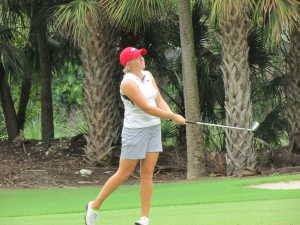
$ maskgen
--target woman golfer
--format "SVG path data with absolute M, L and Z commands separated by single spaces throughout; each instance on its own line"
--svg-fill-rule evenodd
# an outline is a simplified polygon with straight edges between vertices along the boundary
M 124 71 L 125 75 L 121 83 L 120 90 L 122 100 L 124 104 L 125 110 L 124 126 L 122 132 L 122 144 L 119 168 L 117 172 L 108 180 L 97 197 L 95 201 L 88 202 L 86 206 L 87 212 L 85 218 L 86 225 L 94 225 L 98 216 L 99 209 L 106 198 L 111 194 L 129 177 L 140 159 L 140 169 L 141 181 L 140 192 L 142 216 L 139 220 L 134 223 L 137 225 L 148 225 L 149 220 L 148 217 L 152 194 L 152 181 L 154 168 L 158 158 L 159 152 L 162 152 L 160 118 L 171 119 L 177 123 L 182 125 L 186 124 L 185 119 L 180 115 L 172 113 L 169 107 L 162 97 L 151 73 L 143 70 L 145 67 L 145 62 L 143 56 L 148 52 L 144 49 L 137 49 L 132 47 L 128 47 L 123 50 L 120 55 L 120 62 L 125 67 Z

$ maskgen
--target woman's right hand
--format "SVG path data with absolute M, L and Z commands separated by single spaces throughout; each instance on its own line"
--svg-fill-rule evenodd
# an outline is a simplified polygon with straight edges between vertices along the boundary
M 185 118 L 178 114 L 174 114 L 172 120 L 178 124 L 182 125 L 186 125 Z

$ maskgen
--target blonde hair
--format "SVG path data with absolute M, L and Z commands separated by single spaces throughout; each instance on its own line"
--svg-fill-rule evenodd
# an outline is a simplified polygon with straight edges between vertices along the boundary
M 130 67 L 126 65 L 124 69 L 123 70 L 124 73 L 128 73 L 131 72 L 131 68 Z
M 126 64 L 124 69 L 123 70 L 124 73 L 128 73 L 131 72 L 131 68 L 127 65 L 129 63 L 130 65 L 131 61 L 130 59 Z

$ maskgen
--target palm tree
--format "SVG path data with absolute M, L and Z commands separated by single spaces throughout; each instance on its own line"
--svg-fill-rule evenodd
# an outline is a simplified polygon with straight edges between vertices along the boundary
M 120 122 L 117 107 L 117 94 L 112 74 L 114 69 L 115 64 L 117 64 L 116 45 L 115 30 L 113 26 L 109 23 L 106 15 L 100 13 L 101 4 L 95 1 L 72 1 L 58 7 L 56 12 L 57 24 L 62 29 L 70 29 L 71 33 L 70 35 L 76 43 L 78 43 L 81 50 L 82 69 L 84 76 L 84 96 L 85 98 L 84 107 L 87 117 L 87 135 L 85 136 L 87 143 L 85 150 L 89 164 L 93 164 L 108 165 L 113 147 L 113 143 L 118 139 L 120 131 Z
M 192 22 L 191 5 L 189 0 L 183 0 L 178 3 L 181 40 L 182 58 L 184 82 L 186 117 L 191 120 L 199 120 L 200 116 L 200 111 L 197 80 L 195 56 L 193 34 Z M 143 1 L 123 1 L 122 3 L 116 3 L 122 1 L 112 1 L 111 9 L 113 9 L 111 18 L 119 24 L 127 28 L 135 28 L 135 30 L 139 29 L 144 24 L 140 25 L 139 20 L 143 22 L 143 19 L 156 12 L 153 8 L 156 5 L 161 6 L 163 2 L 157 1 L 150 1 L 147 3 L 150 9 L 143 10 L 146 5 Z M 202 148 L 202 144 L 201 127 L 197 126 L 189 126 L 187 129 L 187 144 L 188 166 L 187 179 L 193 179 L 205 175 L 204 155 Z M 122 15 L 119 15 L 120 11 L 118 8 L 124 9 Z M 164 4 L 168 4 L 168 1 L 164 1 Z M 134 8 L 137 10 L 132 10 Z
M 17 34 L 17 23 L 15 18 L 20 14 L 20 10 L 12 10 L 11 4 L 8 6 L 5 2 L 1 2 L 2 12 L 0 20 L 1 21 L 0 30 L 0 52 L 1 56 L 0 69 L 0 99 L 6 124 L 8 139 L 11 141 L 18 136 L 20 127 L 19 126 L 18 118 L 16 112 L 10 89 L 10 85 L 18 80 L 17 77 L 21 77 L 23 73 L 29 72 L 27 65 L 27 61 L 22 53 L 19 49 L 12 45 L 12 41 L 16 32 Z
M 85 76 L 84 83 L 84 96 L 86 101 L 84 103 L 85 110 L 88 117 L 87 123 L 88 127 L 88 135 L 85 136 L 87 141 L 86 150 L 87 156 L 90 162 L 94 163 L 96 162 L 102 165 L 107 165 L 110 161 L 111 151 L 113 148 L 112 143 L 119 139 L 121 120 L 117 106 L 117 98 L 116 85 L 114 84 L 113 73 L 114 67 L 118 62 L 118 58 L 116 54 L 116 40 L 114 37 L 114 32 L 115 30 L 111 24 L 107 22 L 107 18 L 103 17 L 94 22 L 95 27 L 91 34 L 81 46 L 82 53 L 81 58 L 83 62 L 82 69 Z
M 182 71 L 182 60 L 180 38 L 179 16 L 177 11 L 168 14 L 168 19 L 163 23 L 152 23 L 145 29 L 145 47 L 149 50 L 147 56 L 147 67 L 151 70 L 155 71 L 154 73 L 159 81 L 159 87 L 161 91 L 171 103 L 175 105 L 175 111 L 185 117 L 184 90 Z M 220 60 L 218 56 L 208 50 L 205 46 L 208 41 L 208 25 L 207 21 L 209 16 L 209 10 L 201 1 L 197 1 L 192 6 L 192 14 L 193 30 L 197 75 L 199 93 L 199 99 L 201 111 L 200 118 L 204 121 L 216 123 L 219 120 L 214 112 L 217 101 L 219 105 L 224 105 L 224 101 L 218 99 L 223 99 L 223 83 L 220 71 L 214 71 Z M 186 145 L 186 126 L 178 126 L 178 131 L 177 143 L 180 145 Z M 168 91 L 168 88 L 164 85 L 165 83 L 172 87 L 172 91 Z M 209 65 L 209 70 L 206 66 L 207 62 Z
M 250 71 L 248 60 L 248 48 L 247 39 L 249 32 L 247 9 L 254 11 L 252 19 L 253 24 L 260 24 L 268 19 L 268 24 L 267 28 L 276 41 L 279 40 L 280 34 L 285 25 L 293 25 L 291 18 L 294 16 L 299 18 L 296 8 L 297 1 L 291 1 L 283 0 L 279 1 L 271 0 L 256 1 L 248 0 L 214 0 L 212 10 L 212 20 L 215 22 L 218 14 L 220 17 L 219 24 L 221 24 L 222 54 L 223 65 L 221 66 L 225 88 L 226 125 L 241 127 L 250 127 L 252 123 L 252 104 L 250 98 L 251 94 Z M 226 129 L 226 145 L 228 153 L 226 157 L 227 167 L 227 175 L 236 175 L 241 174 L 244 168 L 248 166 L 255 168 L 255 153 L 253 150 L 253 134 L 248 132 L 232 130 Z
M 259 118 L 260 124 L 259 129 L 254 132 L 255 140 L 261 139 L 273 146 L 277 146 L 281 144 L 280 139 L 284 139 L 285 123 L 282 115 L 282 103 L 280 98 L 282 86 L 281 81 L 285 79 L 277 69 L 272 60 L 277 54 L 273 51 L 267 50 L 265 42 L 262 28 L 255 27 L 250 30 L 247 42 L 249 46 L 249 55 L 248 59 L 251 72 L 251 99 L 255 108 L 252 115 Z M 169 15 L 168 20 L 163 23 L 154 22 L 147 26 L 144 33 L 143 44 L 148 51 L 147 58 L 147 68 L 152 71 L 158 81 L 160 90 L 165 96 L 167 100 L 176 112 L 185 115 L 184 110 L 184 99 L 182 79 L 182 73 L 181 52 L 173 49 L 180 49 L 180 31 L 178 21 L 178 13 L 174 11 L 174 16 Z M 208 36 L 216 33 L 208 33 L 208 25 L 206 20 L 209 15 L 209 10 L 199 1 L 192 6 L 195 49 L 197 62 L 197 72 L 199 91 L 199 97 L 201 112 L 201 119 L 203 122 L 224 124 L 226 116 L 224 106 L 224 101 L 225 97 L 222 73 L 219 69 L 213 69 L 220 64 L 221 45 L 218 42 L 216 47 L 211 46 Z M 217 149 L 226 151 L 224 129 L 216 130 L 203 125 L 202 129 L 203 139 L 203 145 L 209 149 Z M 186 143 L 186 134 L 177 136 L 180 132 L 177 131 L 172 137 L 178 137 L 177 143 L 183 142 Z M 169 131 L 174 132 L 168 123 L 163 123 Z M 217 55 L 209 51 L 205 46 L 207 46 L 215 51 Z M 180 131 L 187 126 L 177 126 Z
M 285 88 L 286 92 L 287 108 L 286 118 L 287 117 L 289 124 L 289 128 L 290 150 L 299 151 L 300 147 L 300 101 L 299 97 L 300 93 L 299 84 L 300 86 L 299 73 L 299 50 L 300 50 L 298 42 L 300 36 L 299 27 L 299 15 L 300 5 L 299 1 L 282 1 L 276 6 L 274 1 L 264 1 L 258 5 L 260 8 L 264 7 L 269 9 L 269 15 L 266 19 L 267 32 L 274 30 L 274 36 L 273 40 L 277 41 L 281 39 L 280 32 L 277 31 L 288 31 L 289 35 L 289 54 L 286 56 L 288 65 L 288 70 L 286 84 Z M 268 18 L 273 18 L 273 23 L 272 20 Z M 272 28 L 275 26 L 275 29 Z M 276 18 L 274 21 L 274 17 Z
M 25 1 L 9 1 L 5 0 L 1 2 L 2 9 L 0 34 L 1 38 L 1 48 L 3 55 L 3 69 L 1 74 L 5 76 L 1 84 L 5 84 L 8 88 L 2 89 L 5 93 L 2 103 L 8 132 L 9 140 L 14 139 L 24 125 L 27 105 L 29 100 L 31 82 L 32 78 L 40 73 L 41 67 L 45 67 L 42 70 L 48 74 L 46 83 L 43 78 L 42 98 L 44 99 L 42 104 L 52 108 L 52 100 L 43 97 L 52 95 L 51 86 L 52 73 L 59 67 L 63 66 L 62 60 L 69 61 L 64 59 L 66 52 L 73 57 L 72 51 L 64 51 L 68 46 L 63 40 L 60 44 L 48 36 L 44 38 L 46 22 L 51 14 L 52 5 L 45 2 L 43 6 L 39 5 L 43 2 Z M 15 84 L 18 80 L 22 80 L 22 85 L 18 111 L 17 115 L 12 101 L 9 87 L 7 81 L 9 74 L 11 78 L 18 76 L 18 79 L 10 79 L 14 81 L 11 85 Z M 17 48 L 11 45 L 11 40 L 14 34 L 19 34 L 28 33 L 24 43 L 24 53 Z M 52 137 L 52 128 L 43 122 L 44 126 L 43 139 Z M 46 110 L 44 106 L 43 112 L 50 115 L 50 121 L 47 115 L 45 120 L 52 124 L 51 117 L 53 118 L 53 109 Z M 41 49 L 41 55 L 38 50 L 41 47 L 48 49 L 48 55 L 46 51 Z M 44 85 L 51 89 L 44 93 L 45 88 Z M 28 31 L 26 22 L 30 23 Z M 41 43 L 41 45 L 38 45 L 38 38 Z M 50 77 L 48 70 L 50 65 Z M 52 36 L 56 33 L 52 31 Z M 46 133 L 49 129 L 49 135 Z M 37 35 L 38 33 L 43 35 Z
M 82 67 L 85 78 L 84 82 L 85 100 L 84 106 L 87 116 L 87 134 L 86 136 L 87 144 L 85 149 L 89 164 L 109 165 L 111 155 L 111 151 L 114 147 L 112 144 L 118 140 L 121 129 L 121 117 L 118 110 L 118 87 L 114 84 L 114 80 L 112 74 L 116 64 L 118 64 L 117 45 L 118 40 L 115 36 L 116 30 L 112 24 L 122 27 L 125 30 L 132 30 L 134 26 L 136 32 L 142 27 L 150 16 L 154 16 L 155 13 L 161 11 L 163 3 L 159 1 L 139 1 L 135 0 L 131 1 L 85 1 L 77 0 L 61 6 L 56 10 L 57 25 L 70 34 L 79 45 L 82 51 L 81 58 L 83 63 Z
M 19 132 L 18 127 L 18 122 L 16 113 L 11 95 L 9 86 L 6 78 L 7 78 L 5 71 L 4 66 L 2 62 L 0 62 L 0 102 L 3 110 L 4 118 L 6 123 L 8 138 L 9 141 L 11 141 L 18 136 Z
M 287 112 L 288 110 L 287 117 L 289 122 L 290 128 L 290 142 L 291 150 L 299 151 L 300 147 L 300 64 L 299 60 L 300 50 L 299 42 L 300 38 L 300 33 L 297 28 L 293 28 L 290 32 L 290 53 L 288 59 L 289 67 L 290 71 L 288 76 L 287 95 L 288 105 Z
M 194 42 L 192 22 L 192 17 L 191 4 L 190 0 L 179 0 L 178 8 L 179 10 L 180 34 L 182 57 L 182 66 L 184 87 L 185 99 L 185 115 L 187 120 L 198 121 L 200 117 L 200 110 L 198 90 L 198 83 L 197 78 Z M 202 142 L 202 135 L 200 126 L 191 126 L 187 125 L 187 158 L 188 162 L 187 169 L 187 179 L 194 179 L 205 175 L 205 162 L 203 149 Z
M 41 117 L 42 135 L 42 139 L 47 139 L 54 138 L 53 110 L 52 97 L 52 78 L 50 60 L 49 49 L 47 39 L 47 20 L 41 20 L 43 21 L 38 21 L 40 25 L 36 28 L 37 34 L 38 47 L 40 64 L 41 86 Z M 40 11 L 40 13 L 48 2 L 36 0 L 33 3 L 33 18 L 37 23 L 37 12 Z M 45 17 L 42 18 L 45 19 Z

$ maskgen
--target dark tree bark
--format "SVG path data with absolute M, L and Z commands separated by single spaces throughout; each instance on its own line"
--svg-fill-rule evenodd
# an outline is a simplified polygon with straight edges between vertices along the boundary
M 38 32 L 37 36 L 38 38 L 39 53 L 40 61 L 41 83 L 41 117 L 42 135 L 42 139 L 45 139 L 54 138 L 53 112 L 52 96 L 51 85 L 51 70 L 50 63 L 49 50 L 47 41 L 46 30 L 41 28 Z
M 3 111 L 7 130 L 9 142 L 13 140 L 18 136 L 19 132 L 18 126 L 18 122 L 14 106 L 14 103 L 11 94 L 9 86 L 6 79 L 5 78 L 5 71 L 2 62 L 0 62 L 0 98 L 1 104 Z
M 20 97 L 20 101 L 17 115 L 19 131 L 21 128 L 23 131 L 24 127 L 25 119 L 27 106 L 29 101 L 30 95 L 31 81 L 31 77 L 30 75 L 26 77 L 23 77 L 21 91 Z
M 199 121 L 200 117 L 200 110 L 198 90 L 194 45 L 191 5 L 190 0 L 179 0 L 179 11 L 180 33 L 182 56 L 183 77 L 184 83 L 185 106 L 186 120 Z M 205 175 L 205 165 L 203 148 L 202 143 L 202 139 L 201 126 L 195 125 L 186 125 L 187 139 L 187 179 L 194 179 Z
M 23 76 L 22 83 L 20 98 L 20 101 L 17 115 L 19 127 L 19 131 L 21 128 L 23 131 L 25 122 L 26 112 L 27 106 L 30 98 L 31 86 L 32 76 L 31 74 L 33 70 L 33 63 L 30 59 L 34 57 L 32 57 L 33 53 L 32 52 L 28 53 L 29 52 L 25 53 L 30 57 L 28 57 L 29 61 L 29 67 L 31 71 L 26 75 L 28 76 Z M 35 40 L 33 39 L 34 33 L 34 29 L 33 24 L 31 19 L 31 22 L 28 39 L 32 44 Z M 34 4 L 33 7 L 33 11 L 36 13 L 38 9 L 37 10 L 37 5 Z

